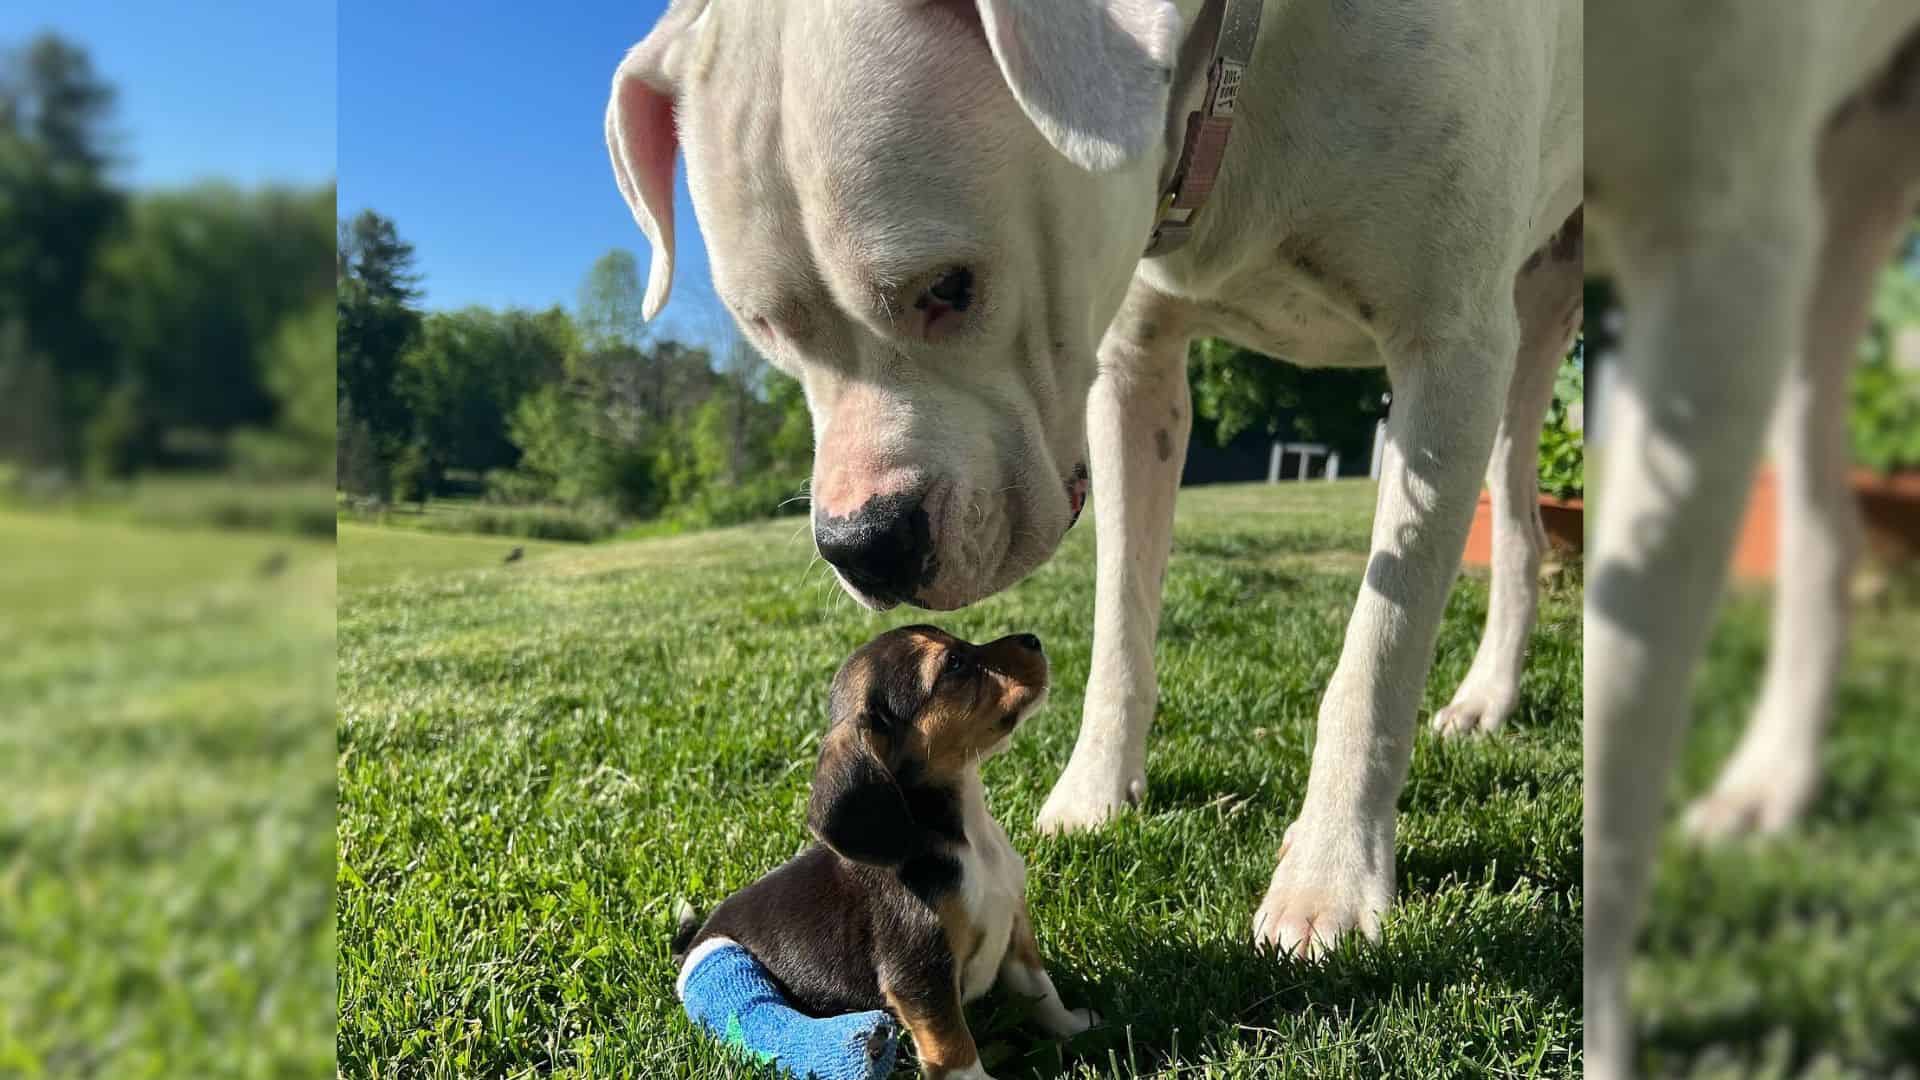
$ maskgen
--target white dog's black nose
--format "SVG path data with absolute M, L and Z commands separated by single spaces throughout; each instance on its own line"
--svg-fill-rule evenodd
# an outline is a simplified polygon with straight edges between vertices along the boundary
M 815 513 L 814 530 L 818 551 L 855 589 L 884 604 L 909 600 L 933 579 L 934 573 L 928 516 L 920 492 L 873 497 L 856 511 L 838 517 Z

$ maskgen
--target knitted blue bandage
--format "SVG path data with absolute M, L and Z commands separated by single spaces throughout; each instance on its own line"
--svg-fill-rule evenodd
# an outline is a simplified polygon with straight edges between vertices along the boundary
M 676 989 L 689 1017 L 720 1040 L 795 1077 L 817 1080 L 884 1080 L 894 1068 L 899 1027 L 883 1009 L 816 1019 L 794 1009 L 759 963 L 745 949 L 727 938 L 713 938 L 701 943 L 683 962 Z

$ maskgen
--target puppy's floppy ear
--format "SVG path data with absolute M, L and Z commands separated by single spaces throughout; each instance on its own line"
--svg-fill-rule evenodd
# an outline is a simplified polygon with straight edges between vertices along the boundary
M 1167 99 L 1182 38 L 1182 21 L 1175 5 L 1167 0 L 975 0 L 987 41 L 1002 73 L 1023 111 L 1053 146 L 1074 163 L 1092 171 L 1112 170 L 1137 159 L 1163 136 Z
M 684 2 L 676 2 L 644 40 L 630 50 L 615 73 L 605 121 L 606 139 L 618 187 L 649 243 L 651 251 L 648 285 L 641 310 L 648 321 L 658 314 L 670 293 L 674 255 L 673 172 L 679 144 L 674 110 L 676 89 L 669 72 L 671 55 L 705 7 L 705 2 Z
M 828 737 L 817 766 L 809 802 L 808 827 L 824 843 L 845 858 L 875 865 L 895 867 L 917 853 L 923 842 L 923 832 L 914 821 L 900 787 L 873 750 L 858 720 L 838 723 Z

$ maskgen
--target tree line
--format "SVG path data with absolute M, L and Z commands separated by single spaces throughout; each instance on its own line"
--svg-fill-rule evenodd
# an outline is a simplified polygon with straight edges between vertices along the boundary
M 643 292 L 634 255 L 617 249 L 598 259 L 584 277 L 575 309 L 422 311 L 414 250 L 390 219 L 365 209 L 339 226 L 336 292 L 339 437 L 336 466 L 341 490 L 373 502 L 422 502 L 435 496 L 476 495 L 507 504 L 549 503 L 606 510 L 626 519 L 669 517 L 691 524 L 721 524 L 805 508 L 800 498 L 811 462 L 811 423 L 797 382 L 773 372 L 745 342 L 730 336 L 720 350 L 652 336 L 640 315 Z
M 68 480 L 123 478 L 147 468 L 234 467 L 273 477 L 324 475 L 334 432 L 324 389 L 332 379 L 331 315 L 325 305 L 327 252 L 332 240 L 334 189 L 270 187 L 248 191 L 212 182 L 174 191 L 132 192 L 114 180 L 120 160 L 111 132 L 116 96 L 81 49 L 50 33 L 0 51 L 0 460 L 38 475 Z

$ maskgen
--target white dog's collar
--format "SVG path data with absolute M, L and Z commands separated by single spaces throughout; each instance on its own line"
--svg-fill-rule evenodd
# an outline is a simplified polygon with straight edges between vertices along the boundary
M 1193 221 L 1213 189 L 1231 131 L 1238 93 L 1245 71 L 1250 65 L 1261 21 L 1263 0 L 1226 0 L 1207 70 L 1207 89 L 1200 109 L 1189 114 L 1181 154 L 1156 209 L 1154 224 L 1144 255 L 1148 257 L 1164 254 L 1183 246 L 1190 237 Z

